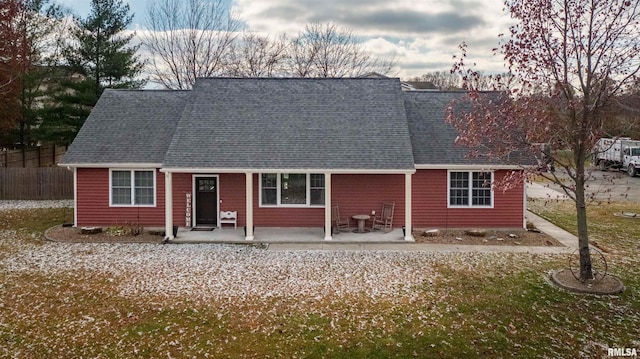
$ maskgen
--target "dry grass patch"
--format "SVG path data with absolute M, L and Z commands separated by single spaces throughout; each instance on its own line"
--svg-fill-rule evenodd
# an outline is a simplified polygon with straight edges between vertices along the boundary
M 634 253 L 640 253 L 640 219 L 627 218 L 615 214 L 634 212 L 640 212 L 640 207 L 637 203 L 627 202 L 592 203 L 587 209 L 589 234 L 591 243 L 606 253 L 625 256 Z M 530 200 L 528 206 L 530 210 L 573 234 L 577 234 L 575 207 L 574 202 L 569 200 Z
M 0 357 L 24 358 L 43 357 L 75 357 L 110 358 L 133 357 L 234 357 L 386 358 L 393 357 L 457 358 L 464 357 L 606 357 L 608 347 L 640 347 L 640 295 L 640 274 L 637 256 L 628 259 L 627 270 L 621 273 L 628 290 L 620 296 L 600 297 L 574 295 L 555 288 L 546 281 L 545 274 L 564 265 L 566 257 L 558 255 L 503 254 L 346 251 L 272 252 L 250 247 L 215 245 L 97 244 L 51 243 L 17 235 L 14 227 L 0 232 L 0 245 L 11 253 L 0 258 Z

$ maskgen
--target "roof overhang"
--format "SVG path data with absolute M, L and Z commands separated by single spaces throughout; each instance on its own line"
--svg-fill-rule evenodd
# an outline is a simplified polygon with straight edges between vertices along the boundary
M 514 165 L 504 165 L 496 164 L 494 165 L 490 164 L 480 165 L 466 164 L 468 165 L 462 164 L 422 164 L 423 165 L 416 164 L 415 167 L 419 170 L 484 170 L 522 170 L 524 166 Z
M 162 163 L 60 163 L 57 165 L 61 167 L 74 168 L 116 168 L 137 169 L 160 168 Z
M 344 169 L 316 168 L 312 169 L 306 168 L 270 168 L 266 169 L 250 168 L 201 168 L 193 167 L 191 168 L 162 168 L 160 172 L 177 173 L 321 173 L 344 174 L 411 174 L 415 173 L 415 169 Z

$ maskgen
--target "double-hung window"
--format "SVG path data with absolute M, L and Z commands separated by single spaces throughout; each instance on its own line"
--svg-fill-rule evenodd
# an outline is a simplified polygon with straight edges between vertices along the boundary
M 156 176 L 154 170 L 110 170 L 110 204 L 113 206 L 131 206 L 135 205 L 150 206 L 155 206 L 155 200 Z
M 493 176 L 492 172 L 478 171 L 450 171 L 448 180 L 449 186 L 449 207 L 493 207 L 493 193 L 492 188 Z
M 285 173 L 265 173 L 260 175 L 260 202 L 261 206 L 305 207 L 308 206 L 324 206 L 324 195 L 325 187 L 323 174 L 307 174 Z

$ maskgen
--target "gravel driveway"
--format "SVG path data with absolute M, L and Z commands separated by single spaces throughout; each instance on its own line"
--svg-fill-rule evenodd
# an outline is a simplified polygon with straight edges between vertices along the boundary
M 600 200 L 625 201 L 640 203 L 640 176 L 630 177 L 624 172 L 615 170 L 603 171 L 594 169 L 590 169 L 586 191 L 587 194 L 593 195 Z M 558 191 L 562 191 L 558 185 L 554 184 L 548 184 L 549 188 L 554 189 Z M 557 175 L 563 177 L 562 173 L 558 172 Z

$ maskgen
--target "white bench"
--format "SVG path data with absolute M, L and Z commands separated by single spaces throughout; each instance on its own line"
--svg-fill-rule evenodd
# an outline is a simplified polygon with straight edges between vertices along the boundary
M 234 224 L 234 228 L 237 229 L 237 211 L 221 211 L 220 214 L 220 227 L 222 228 L 223 223 L 224 224 Z

